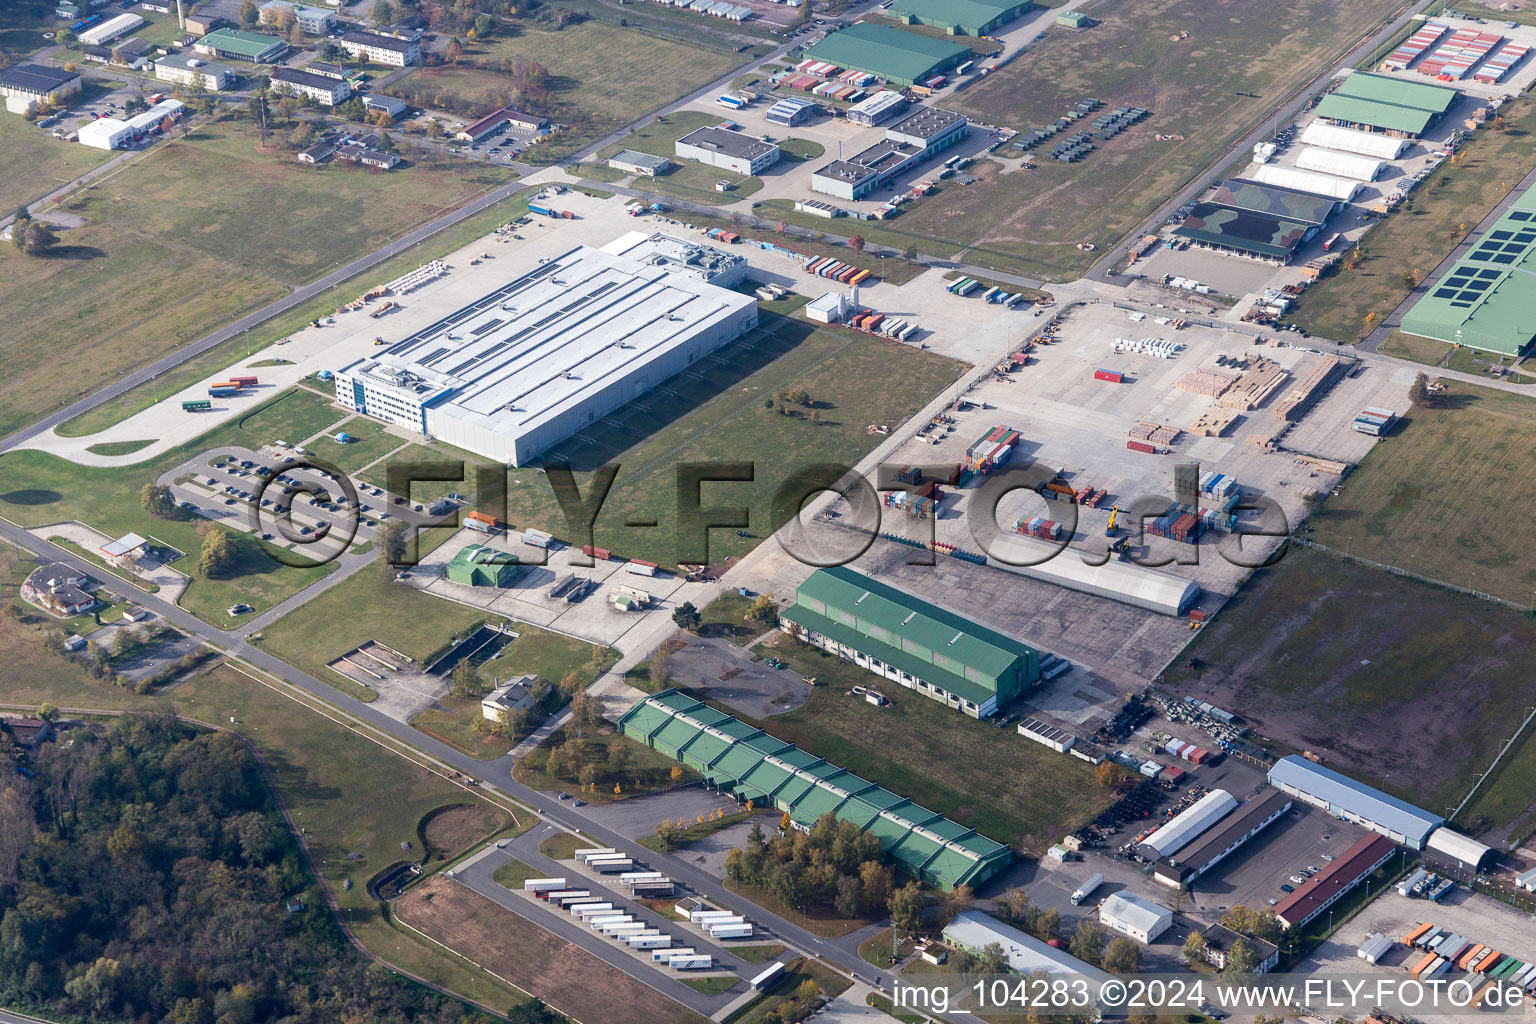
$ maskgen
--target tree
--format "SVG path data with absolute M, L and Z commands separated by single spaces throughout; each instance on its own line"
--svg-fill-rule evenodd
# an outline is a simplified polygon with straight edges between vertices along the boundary
M 456 65 L 460 62 L 464 54 L 464 48 L 462 42 L 456 38 L 452 38 L 448 44 L 445 51 L 445 60 L 449 63 Z
M 230 534 L 222 528 L 211 523 L 205 523 L 200 529 L 202 537 L 200 556 L 201 570 L 205 577 L 218 578 L 226 576 L 232 572 L 236 565 L 238 556 Z
M 681 824 L 670 819 L 663 819 L 657 827 L 656 838 L 663 852 L 670 853 L 676 848 L 681 830 Z M 736 853 L 740 851 L 730 851 Z
M 672 619 L 676 625 L 686 630 L 693 631 L 697 630 L 701 622 L 701 615 L 692 603 L 686 601 L 673 611 Z
M 870 913 L 879 913 L 885 910 L 891 895 L 893 884 L 893 873 L 889 867 L 875 860 L 867 860 L 860 865 L 859 874 L 865 907 Z
M 61 29 L 57 32 L 56 41 L 61 45 L 69 49 L 75 49 L 78 45 L 78 39 L 76 33 L 67 27 Z
M 153 483 L 146 483 L 141 489 L 141 505 L 148 514 L 163 518 L 167 518 L 174 514 L 176 507 L 176 502 L 170 487 L 165 485 Z
M 1409 395 L 1411 407 L 1430 406 L 1433 396 L 1429 389 L 1427 374 L 1420 370 L 1417 374 Z
M 780 607 L 771 595 L 763 594 L 755 598 L 751 603 L 745 616 L 750 620 L 767 624 L 777 621 Z
M 480 687 L 477 670 L 468 658 L 462 658 L 454 667 L 451 673 L 452 692 L 456 697 L 467 699 L 475 695 Z
M 23 252 L 31 256 L 43 256 L 47 250 L 58 242 L 58 238 L 47 224 L 29 219 L 14 223 L 12 227 L 13 244 Z
M 403 563 L 406 555 L 406 525 L 401 521 L 397 520 L 388 524 L 382 532 L 381 541 L 386 566 L 397 566 Z
M 1139 945 L 1129 938 L 1117 937 L 1109 943 L 1103 954 L 1103 968 L 1109 972 L 1122 975 L 1135 973 L 1139 966 Z
M 315 144 L 317 134 L 313 125 L 307 121 L 302 121 L 289 132 L 288 143 L 290 147 L 296 150 L 304 150 Z
M 856 251 L 861 252 L 866 248 L 866 241 L 861 235 L 853 235 L 848 240 L 848 245 Z
M 915 244 L 909 244 L 904 251 L 904 258 L 908 263 L 916 262 L 918 258 L 918 251 Z
M 789 226 L 787 220 L 783 218 L 779 218 L 776 223 L 775 230 L 777 234 L 781 235 L 785 234 Z
M 1070 943 L 1070 952 L 1080 959 L 1096 964 L 1100 963 L 1106 941 L 1106 935 L 1102 926 L 1091 919 L 1083 919 L 1079 923 Z
M 914 931 L 921 927 L 925 898 L 921 887 L 913 881 L 891 893 L 888 902 L 888 906 L 893 923 L 896 927 L 909 932 Z
M 1238 938 L 1232 942 L 1227 954 L 1227 961 L 1224 969 L 1224 973 L 1237 974 L 1251 973 L 1255 965 L 1255 956 L 1251 947 L 1245 939 Z
M 380 27 L 391 24 L 395 19 L 394 9 L 389 0 L 377 0 L 370 12 L 370 21 L 373 26 Z
M 674 785 L 680 784 L 683 780 L 685 776 L 685 772 L 681 765 L 673 765 L 669 772 L 669 781 Z
M 650 682 L 655 692 L 666 688 L 668 683 L 670 667 L 670 655 L 664 646 L 656 650 L 651 659 L 648 672 Z M 676 621 L 676 613 L 674 613 L 674 621 Z
M 843 875 L 838 878 L 836 895 L 834 901 L 834 908 L 841 917 L 848 919 L 859 917 L 863 909 L 862 885 L 859 879 L 853 876 Z
M 485 14 L 481 14 L 474 19 L 473 30 L 476 38 L 482 40 L 489 37 L 495 31 L 495 23 L 493 18 Z
M 286 7 L 281 7 L 276 9 L 270 20 L 271 24 L 279 33 L 286 34 L 298 26 L 297 17 L 292 8 Z
M 961 913 L 972 908 L 975 902 L 974 890 L 968 885 L 963 884 L 944 894 L 941 903 L 941 911 L 942 923 L 947 924 Z
M 46 723 L 51 725 L 57 722 L 61 715 L 60 709 L 55 705 L 50 702 L 44 702 L 39 708 L 37 717 Z
M 242 0 L 238 16 L 240 26 L 244 29 L 250 29 L 257 25 L 260 17 L 259 11 L 254 0 Z
M 1098 785 L 1105 788 L 1111 788 L 1118 784 L 1122 775 L 1117 765 L 1105 759 L 1095 767 L 1095 778 Z
M 1009 962 L 1007 954 L 1000 942 L 990 942 L 983 946 L 978 957 L 978 966 L 981 973 L 996 974 L 1003 974 L 1008 970 Z

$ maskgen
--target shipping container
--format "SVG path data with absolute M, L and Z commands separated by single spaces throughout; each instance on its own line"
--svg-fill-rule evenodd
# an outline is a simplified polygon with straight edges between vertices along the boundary
M 631 870 L 634 865 L 634 861 L 628 857 L 612 860 L 597 860 L 588 862 L 588 866 L 597 873 L 606 874 L 620 873 Z
M 785 964 L 781 962 L 772 963 L 758 975 L 751 979 L 750 984 L 753 989 L 762 990 L 770 987 L 783 977 L 785 972 Z
M 616 848 L 582 848 L 575 851 L 573 858 L 579 863 L 585 863 L 589 860 L 596 857 L 612 856 L 618 854 Z
M 1148 454 L 1156 454 L 1157 450 L 1154 446 L 1146 442 L 1131 440 L 1126 443 L 1128 449 Z
M 638 575 L 654 577 L 660 567 L 655 563 L 639 559 L 631 559 L 627 563 L 625 568 L 627 572 Z
M 212 406 L 210 401 L 204 400 L 189 400 L 181 403 L 182 411 L 194 412 L 198 412 L 211 410 Z
M 582 548 L 583 554 L 601 560 L 611 560 L 612 554 L 609 549 L 597 547 L 591 544 L 584 544 Z
M 642 881 L 661 880 L 667 878 L 662 872 L 650 871 L 624 873 L 620 877 L 620 882 L 624 884 L 629 885 Z
M 1412 947 L 1434 928 L 1434 924 L 1426 922 L 1409 931 L 1402 939 L 1402 945 Z
M 612 903 L 583 904 L 570 908 L 571 915 L 579 920 L 612 914 L 614 908 Z
M 696 951 L 690 947 L 674 947 L 653 951 L 651 955 L 652 962 L 663 963 L 675 957 L 679 957 L 696 955 Z
M 1104 877 L 1102 873 L 1096 873 L 1091 876 L 1071 894 L 1071 901 L 1074 906 L 1079 905 L 1103 883 Z
M 718 920 L 738 916 L 734 912 L 711 909 L 699 909 L 690 912 L 689 919 L 691 923 L 699 924 L 709 920 Z
M 749 923 L 709 926 L 708 931 L 711 938 L 717 940 L 748 938 L 753 936 L 753 926 Z
M 257 376 L 232 376 L 227 379 L 232 382 L 238 384 L 243 387 L 248 387 L 256 385 L 259 382 Z
M 671 937 L 660 932 L 653 934 L 641 934 L 629 936 L 626 941 L 629 947 L 635 949 L 660 949 L 669 947 L 671 943 Z
M 566 878 L 561 877 L 557 878 L 546 878 L 524 879 L 523 891 L 536 893 L 566 888 Z
M 1117 383 L 1122 383 L 1124 378 L 1122 372 L 1103 369 L 1096 369 L 1094 375 L 1095 379 L 1102 381 Z
M 849 282 L 850 285 L 857 285 L 869 277 L 871 273 L 869 270 L 860 270 Z
M 713 958 L 708 955 L 699 954 L 685 957 L 674 957 L 667 961 L 668 966 L 677 970 L 699 970 L 708 969 L 713 966 Z

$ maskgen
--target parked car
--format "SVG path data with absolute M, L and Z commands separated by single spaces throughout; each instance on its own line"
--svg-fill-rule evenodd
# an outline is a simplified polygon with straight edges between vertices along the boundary
M 1288 884 L 1282 884 L 1280 887 L 1281 891 L 1287 894 L 1295 893 L 1294 887 Z

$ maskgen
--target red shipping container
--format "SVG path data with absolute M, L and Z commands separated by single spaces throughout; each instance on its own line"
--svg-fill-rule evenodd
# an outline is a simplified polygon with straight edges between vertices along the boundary
M 1123 374 L 1117 371 L 1112 371 L 1101 369 L 1097 369 L 1094 374 L 1095 379 L 1108 382 L 1119 383 L 1123 383 Z
M 235 376 L 229 378 L 229 380 L 242 386 L 252 386 L 258 384 L 258 378 L 254 376 Z
M 1156 454 L 1156 448 L 1151 444 L 1146 442 L 1134 440 L 1130 440 L 1126 443 L 1128 449 L 1150 454 Z
M 1198 609 L 1194 609 L 1189 612 L 1189 617 L 1192 621 L 1204 623 L 1207 619 L 1207 614 L 1202 610 Z
M 600 548 L 590 544 L 585 544 L 582 548 L 583 554 L 602 560 L 608 560 L 612 557 L 610 549 Z

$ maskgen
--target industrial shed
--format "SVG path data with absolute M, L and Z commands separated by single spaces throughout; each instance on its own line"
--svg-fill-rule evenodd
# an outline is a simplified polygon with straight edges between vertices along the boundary
M 797 590 L 795 601 L 780 611 L 780 627 L 791 635 L 973 717 L 989 717 L 1003 704 L 1023 694 L 1039 680 L 1039 651 L 974 621 L 914 597 L 844 566 L 816 570 Z
M 979 910 L 966 910 L 957 915 L 943 931 L 943 939 L 949 945 L 978 954 L 993 942 L 1001 945 L 1007 957 L 1010 971 L 1028 976 L 1037 972 L 1083 977 L 1092 982 L 1111 981 L 1111 975 L 1039 939 L 1001 922 Z
M 1391 160 L 1399 157 L 1412 145 L 1409 139 L 1390 136 L 1377 132 L 1365 132 L 1315 121 L 1303 130 L 1299 140 L 1303 145 L 1320 147 L 1382 160 Z
M 1368 878 L 1370 874 L 1392 857 L 1398 848 L 1386 836 L 1364 837 L 1274 907 L 1277 918 L 1287 928 L 1300 928 L 1326 910 Z
M 917 24 L 944 29 L 952 35 L 986 35 L 1030 10 L 1034 6 L 1031 0 L 898 0 L 888 8 L 890 13 L 906 24 Z
M 1380 160 L 1331 150 L 1309 147 L 1302 150 L 1295 162 L 1296 169 L 1328 174 L 1365 181 L 1374 181 L 1386 165 Z
M 1227 790 L 1217 789 L 1211 791 L 1146 838 L 1141 845 L 1155 858 L 1171 856 L 1188 845 L 1237 808 L 1237 801 Z
M 943 73 L 972 58 L 973 54 L 969 47 L 920 35 L 887 25 L 878 26 L 860 22 L 831 33 L 804 52 L 807 58 L 875 75 L 897 86 L 911 85 Z
M 1098 566 L 1087 565 L 1077 551 L 1061 550 L 1059 546 L 1013 533 L 1000 533 L 989 544 L 987 564 L 1045 582 L 1172 616 L 1182 615 L 1198 598 L 1201 592 L 1197 583 L 1173 575 L 1111 559 Z
M 1195 205 L 1173 234 L 1187 239 L 1201 246 L 1225 252 L 1281 263 L 1288 260 L 1297 247 L 1317 233 L 1317 226 L 1282 218 L 1269 213 L 1230 207 L 1217 203 L 1203 202 Z
M 1113 894 L 1104 900 L 1099 909 L 1099 923 L 1144 944 L 1149 944 L 1155 940 L 1173 924 L 1173 914 L 1171 910 L 1128 891 L 1122 891 Z
M 1482 843 L 1442 826 L 1431 834 L 1425 846 L 1426 853 L 1448 861 L 1474 872 L 1480 870 L 1493 851 Z
M 1329 175 L 1270 164 L 1258 167 L 1253 176 L 1257 182 L 1298 191 L 1328 196 L 1339 202 L 1350 202 L 1364 187 L 1362 182 L 1334 177 Z
M 1522 194 L 1433 287 L 1402 318 L 1401 330 L 1407 333 L 1508 355 L 1519 353 L 1536 337 L 1536 297 L 1529 284 L 1531 274 L 1536 268 L 1536 186 Z
M 795 826 L 807 830 L 828 812 L 876 836 L 897 866 L 914 877 L 949 890 L 963 884 L 976 887 L 1013 861 L 1010 848 L 880 787 L 673 689 L 643 698 L 618 719 L 620 732 L 702 773 L 707 784 L 744 802 L 772 806 L 789 814 Z
M 1344 820 L 1353 821 L 1392 840 L 1417 850 L 1423 849 L 1430 834 L 1445 822 L 1443 818 L 1296 755 L 1281 758 L 1270 770 L 1268 778 L 1271 785 L 1301 800 Z
M 1322 226 L 1338 205 L 1338 200 L 1330 196 L 1284 188 L 1243 179 L 1226 179 L 1219 184 L 1207 201 L 1222 206 L 1271 214 L 1278 218 L 1318 227 Z
M 1317 117 L 1333 124 L 1417 139 L 1454 105 L 1460 95 L 1459 91 L 1391 76 L 1356 71 L 1347 76 L 1335 91 L 1322 99 L 1317 108 Z
M 1292 799 L 1283 792 L 1273 790 L 1249 801 L 1232 813 L 1221 819 L 1201 837 L 1179 850 L 1175 856 L 1164 857 L 1157 862 L 1154 873 L 1156 881 L 1175 888 L 1188 886 L 1279 818 L 1294 805 Z

